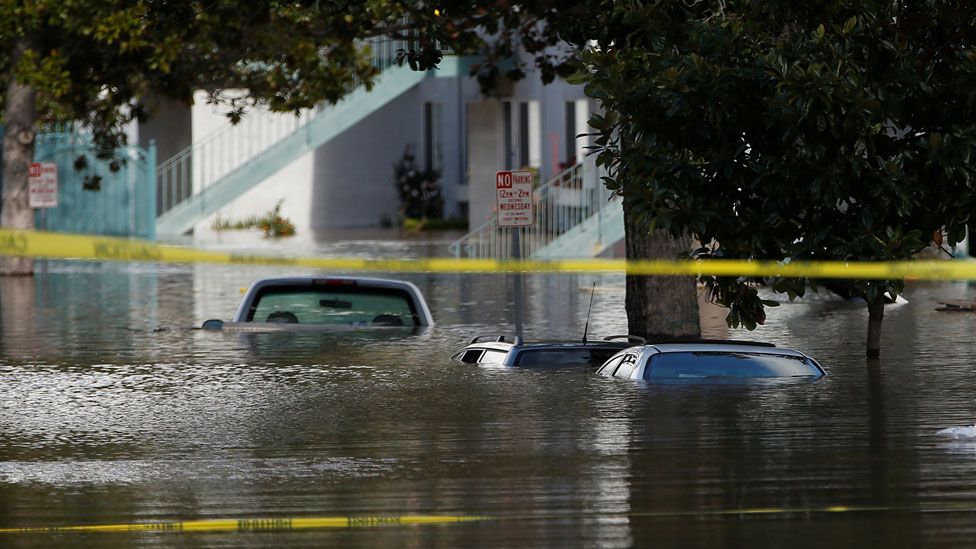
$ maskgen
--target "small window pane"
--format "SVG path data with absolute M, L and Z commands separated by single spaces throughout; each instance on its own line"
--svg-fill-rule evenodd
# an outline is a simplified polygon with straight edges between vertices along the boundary
M 465 351 L 460 358 L 460 363 L 471 364 L 477 364 L 481 355 L 483 352 L 483 350 L 477 349 Z
M 636 365 L 636 356 L 632 355 L 626 355 L 623 359 L 620 365 L 614 373 L 614 377 L 630 379 Z
M 506 352 L 491 350 L 490 349 L 485 351 L 485 352 L 481 359 L 481 364 L 503 364 L 504 359 L 507 354 Z
M 609 377 L 612 376 L 616 368 L 624 357 L 619 357 L 613 358 L 604 364 L 597 373 L 601 375 Z

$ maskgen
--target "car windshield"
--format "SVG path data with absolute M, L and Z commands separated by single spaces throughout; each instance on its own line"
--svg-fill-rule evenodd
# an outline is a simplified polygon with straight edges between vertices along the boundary
M 246 320 L 252 322 L 272 322 L 310 324 L 404 326 L 415 326 L 420 324 L 412 298 L 406 290 L 392 288 L 377 288 L 351 285 L 347 286 L 270 286 L 260 290 L 252 304 Z
M 524 367 L 554 367 L 577 366 L 600 366 L 620 349 L 613 348 L 609 349 L 597 348 L 566 348 L 564 349 L 526 349 L 521 351 L 516 358 L 514 365 Z
M 823 374 L 808 358 L 797 356 L 741 352 L 670 352 L 654 355 L 644 374 L 644 379 L 690 379 L 722 377 L 727 378 L 811 377 L 818 377 Z

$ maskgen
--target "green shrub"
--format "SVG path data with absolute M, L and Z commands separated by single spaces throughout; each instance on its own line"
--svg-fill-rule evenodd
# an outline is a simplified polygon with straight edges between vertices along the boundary
M 263 216 L 249 216 L 239 220 L 232 220 L 223 217 L 219 214 L 214 217 L 211 227 L 214 231 L 256 229 L 261 229 L 266 237 L 276 238 L 294 235 L 296 231 L 292 222 L 279 214 L 284 199 L 278 201 L 273 209 L 269 211 Z
M 283 199 L 278 201 L 274 208 L 258 221 L 258 226 L 264 233 L 266 237 L 276 238 L 294 235 L 296 231 L 292 222 L 280 215 L 280 211 Z

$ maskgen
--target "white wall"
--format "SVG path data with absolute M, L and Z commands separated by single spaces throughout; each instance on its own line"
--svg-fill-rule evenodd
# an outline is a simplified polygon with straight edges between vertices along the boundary
M 312 153 L 303 156 L 251 189 L 216 213 L 197 224 L 194 230 L 195 234 L 209 232 L 216 216 L 233 221 L 252 216 L 262 216 L 274 208 L 278 201 L 282 199 L 281 215 L 292 221 L 300 233 L 311 226 L 311 195 L 313 171 Z M 263 131 L 271 135 L 284 131 L 298 123 L 292 113 L 271 114 L 255 108 L 249 115 L 251 119 L 246 119 L 234 130 L 243 135 L 238 138 L 228 140 L 226 147 L 244 147 L 243 142 L 247 139 L 260 140 L 259 133 Z M 191 126 L 195 144 L 230 124 L 226 116 L 227 107 L 206 104 L 207 95 L 202 92 L 196 92 L 191 117 Z M 207 169 L 204 162 L 195 155 L 193 163 L 195 192 L 200 187 L 201 171 Z M 212 152 L 207 154 L 208 162 L 218 163 Z M 219 171 L 223 166 L 215 166 Z
M 315 151 L 312 172 L 315 183 L 308 196 L 312 214 L 310 226 L 316 229 L 378 227 L 382 219 L 397 220 L 400 205 L 393 179 L 393 165 L 401 158 L 407 146 L 417 159 L 422 159 L 419 137 L 421 133 L 422 105 L 418 89 L 414 88 L 402 95 Z
M 478 102 L 468 102 L 467 107 L 468 139 L 468 166 L 469 184 L 468 188 L 469 210 L 469 227 L 473 229 L 488 221 L 493 214 L 495 203 L 495 173 L 500 170 L 502 165 L 501 114 L 500 102 L 490 100 Z

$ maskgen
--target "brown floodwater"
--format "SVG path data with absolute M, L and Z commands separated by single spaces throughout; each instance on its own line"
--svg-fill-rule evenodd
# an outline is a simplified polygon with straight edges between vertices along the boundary
M 751 334 L 708 319 L 705 336 L 764 340 L 799 349 L 818 359 L 830 375 L 818 382 L 658 386 L 597 377 L 591 371 L 503 369 L 454 364 L 448 357 L 475 334 L 512 332 L 511 285 L 500 275 L 421 274 L 393 275 L 415 282 L 426 295 L 437 325 L 425 333 L 382 337 L 366 332 L 338 334 L 225 334 L 191 329 L 210 317 L 230 319 L 240 299 L 240 288 L 259 276 L 316 273 L 264 267 L 53 262 L 34 279 L 0 279 L 0 529 L 184 520 L 419 514 L 485 516 L 488 520 L 447 524 L 261 532 L 0 533 L 0 547 L 94 546 L 565 547 L 821 545 L 928 546 L 969 544 L 976 535 L 976 438 L 967 438 L 976 420 L 976 314 L 936 312 L 934 299 L 976 297 L 976 286 L 965 283 L 909 283 L 906 304 L 889 307 L 885 317 L 883 358 L 870 364 L 863 357 L 865 308 L 821 293 L 769 310 L 769 322 Z M 626 332 L 622 276 L 532 275 L 526 280 L 526 338 L 579 338 L 593 282 L 598 283 L 590 321 L 591 338 Z M 403 257 L 444 254 L 443 243 L 385 239 L 315 244 L 315 253 Z M 938 433 L 956 426 L 957 438 Z

